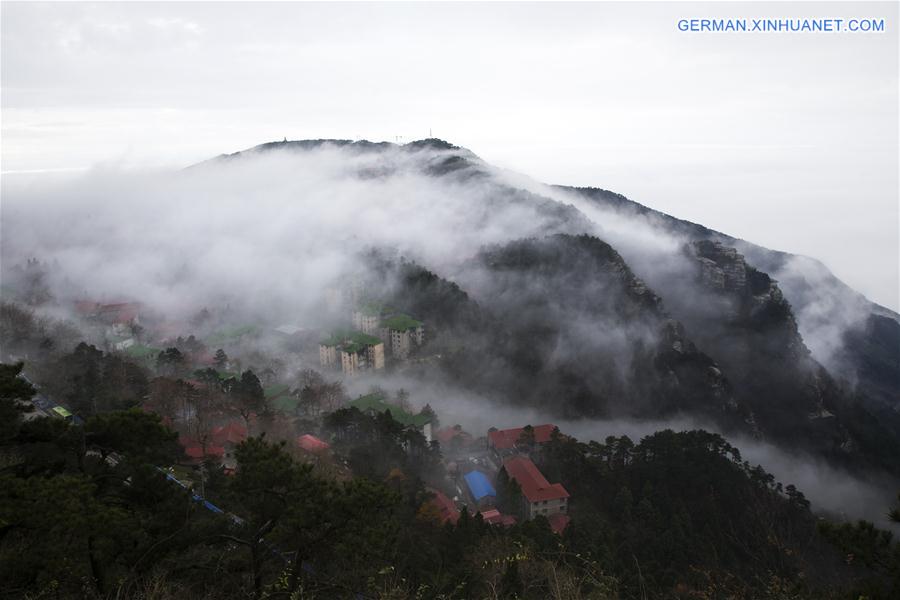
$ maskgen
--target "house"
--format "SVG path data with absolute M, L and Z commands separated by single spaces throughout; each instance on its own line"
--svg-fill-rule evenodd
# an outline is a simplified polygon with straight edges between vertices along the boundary
M 196 439 L 190 436 L 181 435 L 178 440 L 180 445 L 184 448 L 184 452 L 187 457 L 187 464 L 198 465 L 207 459 L 213 459 L 221 461 L 225 456 L 225 448 L 215 443 L 211 440 L 204 445 L 199 443 Z
M 384 345 L 380 338 L 358 331 L 336 332 L 328 339 L 322 341 L 319 346 L 320 364 L 324 367 L 336 365 L 339 359 L 342 371 L 347 375 L 355 375 L 358 371 L 383 369 L 385 364 Z
M 423 323 L 405 314 L 397 314 L 383 319 L 380 325 L 381 338 L 389 343 L 390 352 L 393 357 L 404 361 L 409 355 L 412 348 L 421 345 L 424 341 L 424 328 Z
M 434 493 L 434 497 L 430 501 L 430 503 L 437 508 L 441 518 L 441 523 L 451 522 L 455 525 L 459 518 L 459 511 L 454 502 L 447 496 L 443 493 L 437 490 L 430 490 Z
M 108 327 L 109 333 L 114 336 L 130 336 L 133 327 L 139 323 L 140 304 L 131 302 L 122 302 L 107 304 L 91 301 L 76 301 L 74 305 L 76 313 L 82 317 L 99 323 Z
M 502 514 L 498 509 L 490 509 L 488 510 L 480 511 L 480 513 L 484 522 L 493 525 L 500 525 L 506 527 L 514 525 L 517 520 L 515 516 Z
M 531 437 L 534 444 L 538 446 L 549 442 L 556 426 L 552 424 L 545 424 L 531 427 L 532 437 L 526 433 L 526 427 L 501 430 L 492 430 L 488 432 L 488 448 L 492 450 L 500 460 L 515 453 L 527 443 Z
M 139 324 L 139 315 L 140 305 L 136 303 L 126 303 L 107 304 L 100 307 L 100 311 L 98 315 L 99 320 L 110 327 L 114 335 L 124 336 L 131 333 L 132 327 Z
M 390 355 L 399 360 L 404 360 L 409 356 L 411 349 L 424 343 L 424 326 L 422 322 L 415 319 L 408 315 L 394 311 L 386 306 L 373 302 L 368 302 L 359 306 L 351 315 L 354 328 L 369 335 L 378 336 L 386 345 L 386 349 Z
M 116 337 L 111 340 L 111 342 L 115 350 L 119 351 L 123 351 L 135 345 L 136 341 L 133 337 Z
M 390 410 L 392 418 L 406 427 L 412 427 L 420 431 L 428 442 L 432 442 L 432 415 L 421 412 L 414 414 L 402 407 L 394 404 L 389 404 L 380 393 L 372 393 L 358 398 L 350 402 L 350 406 L 356 408 L 362 412 L 371 415 L 380 414 Z
M 480 508 L 489 507 L 495 505 L 497 493 L 485 474 L 479 471 L 472 471 L 464 475 L 464 479 L 469 489 L 471 495 L 476 504 Z
M 301 449 L 313 454 L 318 454 L 326 451 L 331 447 L 328 443 L 310 434 L 305 434 L 297 438 L 297 446 Z
M 532 461 L 524 456 L 513 456 L 503 461 L 503 467 L 511 480 L 515 480 L 521 488 L 526 518 L 531 519 L 540 514 L 549 517 L 555 514 L 568 514 L 568 499 L 570 495 L 560 483 L 550 484 Z
M 247 439 L 248 433 L 246 425 L 233 421 L 225 425 L 214 428 L 211 433 L 210 438 L 213 444 L 221 446 L 227 449 L 231 449 Z
M 191 444 L 184 448 L 185 455 L 188 457 L 188 463 L 193 464 L 199 464 L 208 459 L 222 460 L 225 455 L 225 450 L 221 446 L 207 445 L 205 449 L 205 454 L 203 447 L 198 444 Z
M 446 427 L 440 430 L 435 433 L 435 438 L 440 444 L 443 451 L 452 453 L 461 451 L 470 447 L 474 442 L 472 435 L 467 432 L 459 425 L 455 425 L 451 427 Z
M 551 515 L 548 519 L 552 531 L 557 534 L 562 534 L 562 533 L 568 525 L 571 519 L 569 515 L 560 513 Z
M 384 314 L 389 311 L 385 307 L 377 303 L 369 302 L 362 305 L 352 312 L 351 318 L 354 329 L 358 330 L 370 335 L 379 335 L 380 331 L 380 324 Z

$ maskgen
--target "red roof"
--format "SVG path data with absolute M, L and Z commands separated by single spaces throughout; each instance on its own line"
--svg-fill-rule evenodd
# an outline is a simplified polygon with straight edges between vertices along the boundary
M 548 516 L 549 523 L 551 528 L 555 533 L 560 534 L 565 530 L 571 520 L 569 516 L 565 514 L 558 513 Z
M 524 428 L 505 429 L 504 430 L 492 431 L 488 433 L 490 445 L 501 450 L 514 448 L 519 440 Z M 534 437 L 535 442 L 539 444 L 545 443 L 550 441 L 552 432 L 557 428 L 552 424 L 545 424 L 533 427 Z
M 491 510 L 481 511 L 480 513 L 484 522 L 489 524 L 496 525 L 510 526 L 516 524 L 516 518 L 511 515 L 505 515 L 501 513 L 496 509 L 489 509 Z
M 455 524 L 459 518 L 459 511 L 453 501 L 443 493 L 435 490 L 434 493 L 434 497 L 431 501 L 439 510 L 441 517 L 441 524 L 449 521 Z
M 523 494 L 529 502 L 566 498 L 570 495 L 561 484 L 550 484 L 530 459 L 522 456 L 515 456 L 504 461 L 503 465 L 511 479 L 515 479 L 521 488 Z
M 441 445 L 448 445 L 454 438 L 459 437 L 460 444 L 469 444 L 472 440 L 472 435 L 462 429 L 458 429 L 455 427 L 446 427 L 435 432 L 435 438 L 439 441 Z
M 90 315 L 97 312 L 97 311 L 101 305 L 97 302 L 91 301 L 75 301 L 74 305 L 76 312 L 82 315 Z
M 132 323 L 138 316 L 140 305 L 136 303 L 123 302 L 125 303 L 106 304 L 98 307 L 98 316 L 104 320 L 113 323 Z
M 304 434 L 297 439 L 297 445 L 301 448 L 309 452 L 320 452 L 328 449 L 331 446 L 326 442 L 310 434 Z
M 246 426 L 236 422 L 231 422 L 224 426 L 214 428 L 211 433 L 211 440 L 216 444 L 224 446 L 227 445 L 236 445 L 246 440 L 248 435 Z
M 205 455 L 204 455 L 202 447 L 199 445 L 193 445 L 185 448 L 185 453 L 189 458 L 201 460 L 206 457 L 214 457 L 219 458 L 224 455 L 224 447 L 207 445 Z

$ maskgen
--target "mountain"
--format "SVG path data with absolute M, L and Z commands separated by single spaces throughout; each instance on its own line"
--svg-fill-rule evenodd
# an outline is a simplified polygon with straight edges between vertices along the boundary
M 44 197 L 11 196 L 4 238 L 4 285 L 19 289 L 21 299 L 131 296 L 185 321 L 205 307 L 227 307 L 229 319 L 333 327 L 338 315 L 325 312 L 322 296 L 350 274 L 369 269 L 368 295 L 381 296 L 428 323 L 432 357 L 419 366 L 425 382 L 433 377 L 493 399 L 565 417 L 667 419 L 675 415 L 813 453 L 855 468 L 886 469 L 900 476 L 900 317 L 850 289 L 814 260 L 767 249 L 654 210 L 607 190 L 543 184 L 488 164 L 468 149 L 430 138 L 403 145 L 342 140 L 277 141 L 209 160 L 164 178 L 111 177 L 73 182 L 67 189 L 78 201 L 53 203 L 55 223 L 44 218 Z M 55 267 L 39 283 L 7 266 L 37 255 Z
M 471 238 L 465 256 L 432 258 L 408 252 L 417 263 L 381 267 L 380 281 L 400 282 L 384 295 L 444 331 L 442 373 L 456 383 L 514 403 L 537 407 L 565 417 L 612 417 L 663 418 L 677 414 L 709 419 L 725 428 L 811 452 L 848 466 L 900 471 L 900 317 L 847 287 L 816 261 L 768 249 L 665 214 L 603 189 L 543 185 L 492 167 L 470 151 L 440 140 L 422 140 L 401 146 L 341 140 L 314 140 L 266 144 L 202 164 L 220 166 L 274 154 L 301 162 L 326 149 L 345 159 L 347 175 L 375 183 L 415 175 L 452 192 L 438 205 L 416 207 L 428 211 L 468 212 Z

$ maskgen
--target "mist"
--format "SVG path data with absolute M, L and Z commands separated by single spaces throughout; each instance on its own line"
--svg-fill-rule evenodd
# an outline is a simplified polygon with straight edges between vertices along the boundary
M 369 249 L 386 249 L 461 284 L 480 303 L 500 303 L 494 278 L 472 261 L 485 246 L 556 233 L 591 233 L 612 244 L 641 279 L 664 290 L 668 303 L 691 302 L 692 263 L 680 249 L 690 241 L 652 213 L 638 216 L 602 207 L 572 193 L 490 167 L 470 152 L 434 144 L 377 147 L 324 143 L 309 147 L 251 151 L 177 171 L 132 171 L 108 165 L 64 178 L 4 178 L 2 184 L 2 275 L 7 278 L 13 266 L 34 257 L 52 266 L 49 284 L 61 304 L 81 299 L 137 301 L 173 320 L 185 320 L 202 308 L 231 311 L 236 317 L 274 325 L 287 322 L 325 331 L 335 321 L 323 311 L 323 292 L 361 268 L 360 255 Z M 719 430 L 714 424 L 686 416 L 665 420 L 559 420 L 551 397 L 540 407 L 512 406 L 447 383 L 400 376 L 388 379 L 363 377 L 345 382 L 351 396 L 363 393 L 372 385 L 410 391 L 414 404 L 431 404 L 445 425 L 457 423 L 479 436 L 489 428 L 553 421 L 566 433 L 586 441 L 621 434 L 637 439 L 663 428 Z M 884 514 L 892 499 L 891 492 L 808 456 L 792 454 L 755 439 L 732 439 L 749 462 L 760 464 L 784 483 L 793 483 L 811 499 L 814 509 L 885 524 Z M 851 297 L 818 263 L 799 258 L 785 262 L 776 274 L 795 309 L 801 332 L 816 358 L 829 366 L 846 329 L 858 325 L 868 305 L 860 295 Z M 657 334 L 643 325 L 625 326 L 577 315 L 569 324 L 576 339 L 602 340 L 615 355 L 638 337 L 651 343 Z M 602 299 L 605 290 L 597 287 L 591 295 Z M 808 289 L 827 290 L 811 299 Z M 618 368 L 628 373 L 627 356 Z

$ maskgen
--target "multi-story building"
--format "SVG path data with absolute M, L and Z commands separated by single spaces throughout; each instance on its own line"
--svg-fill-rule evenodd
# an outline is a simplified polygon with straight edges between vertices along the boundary
M 402 360 L 406 359 L 414 345 L 419 347 L 424 341 L 424 328 L 423 323 L 405 314 L 397 314 L 383 319 L 381 323 L 381 338 L 389 343 L 390 351 L 393 357 Z
M 333 345 L 329 343 L 323 342 L 319 345 L 320 365 L 326 367 L 334 365 L 337 360 L 337 344 Z
M 552 424 L 545 424 L 537 426 L 516 428 L 503 430 L 492 429 L 488 433 L 488 448 L 493 451 L 499 460 L 522 451 L 529 452 L 550 441 L 551 437 L 556 426 Z
M 543 515 L 547 517 L 558 514 L 567 514 L 569 494 L 560 483 L 550 484 L 537 467 L 530 459 L 524 456 L 513 456 L 503 461 L 503 467 L 511 480 L 515 480 L 521 488 L 523 499 L 523 513 L 527 519 L 531 519 L 538 515 Z
M 357 331 L 350 332 L 337 332 L 330 338 L 321 342 L 319 347 L 320 363 L 323 367 L 334 365 L 340 360 L 340 365 L 343 372 L 348 375 L 353 375 L 362 370 L 376 370 L 383 369 L 385 364 L 384 345 L 379 338 Z
M 409 355 L 413 347 L 421 345 L 424 341 L 425 333 L 423 323 L 405 314 L 396 312 L 389 308 L 374 302 L 369 302 L 359 305 L 352 313 L 352 322 L 354 329 L 370 335 L 377 336 L 386 344 L 386 348 L 390 355 L 399 360 L 405 360 Z
M 380 305 L 373 303 L 365 303 L 352 312 L 352 321 L 354 329 L 358 330 L 370 335 L 380 335 L 380 325 L 385 308 Z

